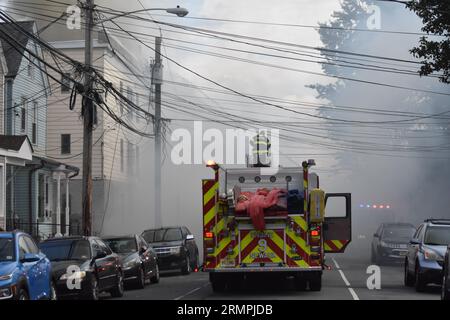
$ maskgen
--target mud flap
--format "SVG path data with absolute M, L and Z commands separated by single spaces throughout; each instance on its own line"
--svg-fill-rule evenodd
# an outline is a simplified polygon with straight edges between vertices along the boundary
M 325 199 L 325 218 L 323 226 L 324 234 L 324 249 L 326 253 L 343 253 L 350 242 L 352 238 L 351 217 L 351 193 L 327 193 Z M 332 216 L 327 216 L 327 208 L 332 208 L 339 213 Z

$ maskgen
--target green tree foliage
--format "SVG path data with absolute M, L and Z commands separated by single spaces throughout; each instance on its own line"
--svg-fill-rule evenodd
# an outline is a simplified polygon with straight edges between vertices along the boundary
M 431 35 L 431 38 L 426 36 L 420 38 L 419 45 L 409 51 L 417 58 L 422 59 L 423 65 L 419 71 L 421 75 L 431 75 L 429 74 L 440 72 L 440 80 L 445 83 L 450 83 L 450 0 L 414 0 L 406 4 L 408 8 L 413 11 L 421 18 L 424 25 L 421 30 Z M 433 35 L 445 36 L 437 39 Z

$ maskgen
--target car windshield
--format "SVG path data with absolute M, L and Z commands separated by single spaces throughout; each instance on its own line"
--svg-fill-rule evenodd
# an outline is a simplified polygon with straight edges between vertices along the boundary
M 407 241 L 411 239 L 415 231 L 415 229 L 411 227 L 388 227 L 384 229 L 382 237 L 385 240 L 394 240 L 392 241 L 399 240 L 403 240 Z
M 137 246 L 136 242 L 134 238 L 116 238 L 112 239 L 104 239 L 104 240 L 114 252 L 119 253 L 132 253 L 137 251 Z
M 13 261 L 15 256 L 14 251 L 14 240 L 11 238 L 0 238 L 0 261 Z
M 178 241 L 182 240 L 182 234 L 180 229 L 178 228 L 171 228 L 167 229 L 151 230 L 144 232 L 143 236 L 145 240 L 149 243 L 157 242 L 170 241 Z
M 45 242 L 40 245 L 41 249 L 51 261 L 77 260 L 84 260 L 91 259 L 91 254 L 90 245 L 88 241 L 84 240 L 59 240 L 57 241 L 51 241 Z
M 430 226 L 432 227 L 428 227 L 425 234 L 424 243 L 428 245 L 444 245 L 446 246 L 450 244 L 450 226 Z

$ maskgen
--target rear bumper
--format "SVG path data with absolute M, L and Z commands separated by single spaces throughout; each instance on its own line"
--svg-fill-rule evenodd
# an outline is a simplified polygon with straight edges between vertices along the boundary
M 174 255 L 162 256 L 158 255 L 158 266 L 161 271 L 177 270 L 182 268 L 182 266 L 185 266 L 186 262 L 186 258 L 180 255 Z
M 395 261 L 404 261 L 407 253 L 408 252 L 407 249 L 397 249 L 385 248 L 381 248 L 379 254 L 383 259 Z
M 314 272 L 321 271 L 324 269 L 320 266 L 315 267 L 302 268 L 298 267 L 272 267 L 274 268 L 266 267 L 248 267 L 242 268 L 244 267 L 236 268 L 216 268 L 212 269 L 210 268 L 206 268 L 202 271 L 207 272 L 213 272 L 223 273 L 221 272 L 230 273 L 238 273 L 261 272 Z

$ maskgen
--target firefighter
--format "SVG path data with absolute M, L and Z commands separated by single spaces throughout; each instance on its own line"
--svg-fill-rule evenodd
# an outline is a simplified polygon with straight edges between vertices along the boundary
M 271 163 L 270 159 L 271 157 L 271 153 L 270 151 L 271 145 L 270 141 L 263 130 L 263 132 L 259 133 L 249 142 L 252 147 L 252 167 L 270 167 Z

